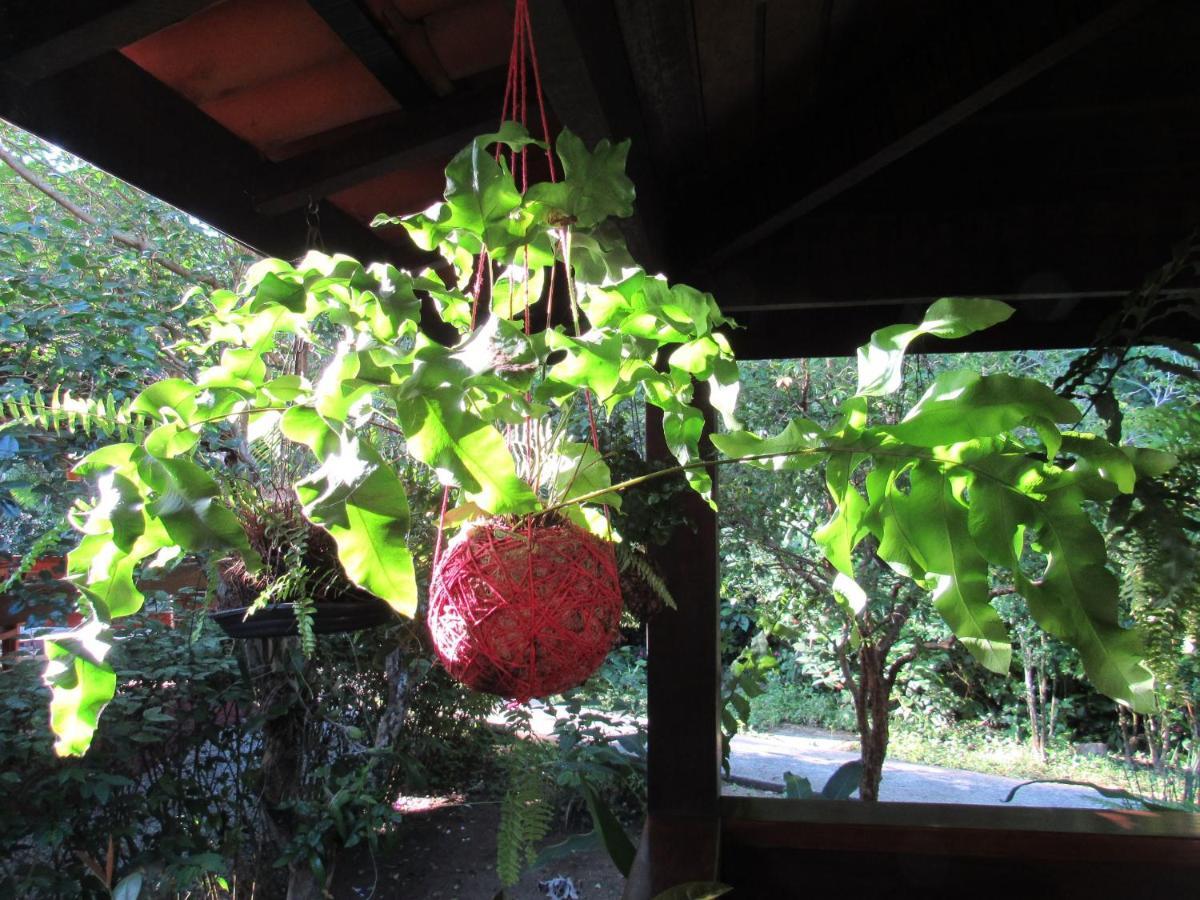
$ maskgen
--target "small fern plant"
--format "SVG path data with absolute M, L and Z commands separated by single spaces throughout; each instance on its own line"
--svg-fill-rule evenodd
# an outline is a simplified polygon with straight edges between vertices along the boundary
M 507 788 L 500 804 L 500 819 L 497 836 L 497 873 L 503 886 L 507 888 L 517 883 L 523 870 L 535 862 L 538 845 L 549 835 L 556 808 L 555 785 L 548 773 L 549 754 L 535 739 L 515 741 L 504 758 L 504 767 L 507 774 Z

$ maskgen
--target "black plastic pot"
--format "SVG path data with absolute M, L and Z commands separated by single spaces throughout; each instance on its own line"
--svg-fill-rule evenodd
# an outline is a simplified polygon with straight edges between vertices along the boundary
M 245 618 L 248 606 L 210 613 L 210 617 L 231 637 L 242 639 L 297 636 L 298 632 L 295 614 L 291 602 L 266 607 Z M 320 634 L 357 631 L 389 623 L 395 619 L 395 614 L 385 602 L 376 600 L 364 600 L 348 602 L 314 604 L 313 631 Z

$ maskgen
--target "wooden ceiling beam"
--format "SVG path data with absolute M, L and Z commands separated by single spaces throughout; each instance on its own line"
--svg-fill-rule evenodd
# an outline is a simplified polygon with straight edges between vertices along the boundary
M 626 50 L 616 3 L 611 0 L 533 0 L 529 6 L 545 92 L 557 118 L 591 146 L 601 139 L 619 141 L 629 137 L 633 144 L 627 168 L 638 189 L 636 216 L 621 224 L 633 255 L 649 268 L 664 267 L 663 246 L 655 237 L 664 225 L 661 202 L 655 187 L 657 181 L 647 150 L 647 131 Z
M 1101 320 L 1171 256 L 1173 246 L 1188 235 L 1200 219 L 1199 185 L 1193 181 L 1182 190 L 1147 196 L 1108 197 L 1091 205 L 1070 201 L 987 211 L 972 209 L 953 214 L 914 211 L 882 214 L 822 212 L 789 230 L 786 241 L 767 242 L 721 267 L 703 287 L 713 290 L 724 310 L 743 326 L 729 335 L 741 359 L 850 354 L 877 327 L 918 319 L 925 307 L 941 296 L 988 296 L 1013 304 L 1020 312 L 1008 325 L 984 335 L 937 346 L 944 351 L 1030 347 L 1076 347 L 1089 345 Z M 1200 340 L 1200 324 L 1185 317 L 1177 325 L 1178 336 Z
M 308 4 L 338 36 L 403 109 L 429 104 L 435 95 L 417 70 L 394 44 L 384 29 L 358 0 L 305 0 Z
M 303 210 L 272 217 L 255 210 L 249 188 L 263 161 L 259 153 L 120 54 L 114 51 L 31 86 L 0 78 L 0 116 L 181 209 L 259 251 L 291 259 L 304 253 L 307 228 Z M 322 239 L 328 248 L 366 259 L 391 261 L 402 266 L 426 265 L 430 257 L 413 246 L 393 246 L 341 211 L 329 205 L 321 210 Z
M 696 31 L 692 0 L 613 0 L 624 42 L 623 50 L 635 82 L 645 124 L 648 149 L 657 169 L 657 176 L 672 193 L 680 179 L 701 169 L 705 155 L 706 124 L 695 35 Z
M 3 31 L 18 43 L 26 35 L 43 35 L 31 45 L 10 44 L 0 67 L 5 76 L 27 84 L 51 77 L 95 58 L 107 52 L 126 46 L 187 18 L 205 8 L 213 5 L 215 0 L 127 0 L 106 3 L 97 8 L 92 4 L 92 15 L 80 22 L 78 11 L 68 18 L 62 17 L 49 30 L 41 22 L 6 19 Z M 27 15 L 42 19 L 46 14 L 41 5 L 34 5 Z M 67 3 L 74 10 L 75 4 Z
M 1000 19 L 969 3 L 932 36 L 927 45 L 875 79 L 862 92 L 828 105 L 822 113 L 790 130 L 761 155 L 768 164 L 755 169 L 755 184 L 778 186 L 755 191 L 749 203 L 733 199 L 747 190 L 744 171 L 709 178 L 732 193 L 713 206 L 723 209 L 722 219 L 754 225 L 704 242 L 698 261 L 714 266 L 739 255 L 902 158 L 1154 5 L 1160 0 L 1097 0 L 1089 5 L 1097 11 L 1081 22 L 1069 13 L 1080 4 L 1037 0 L 1007 5 Z M 784 202 L 770 203 L 783 192 Z
M 388 173 L 444 160 L 469 143 L 473 136 L 495 130 L 502 99 L 498 91 L 485 90 L 454 95 L 434 107 L 386 115 L 365 126 L 339 130 L 340 136 L 314 140 L 315 149 L 276 163 L 264 164 L 256 177 L 253 190 L 255 207 L 261 214 L 274 215 L 303 207 L 312 199 L 318 199 Z

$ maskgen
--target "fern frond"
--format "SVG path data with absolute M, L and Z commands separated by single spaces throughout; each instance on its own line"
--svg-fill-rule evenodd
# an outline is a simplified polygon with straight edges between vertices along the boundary
M 315 610 L 312 598 L 307 592 L 302 592 L 293 602 L 293 612 L 296 618 L 298 634 L 303 655 L 307 658 L 311 658 L 316 648 L 316 641 L 313 625 Z
M 638 551 L 622 542 L 614 544 L 618 565 L 618 569 L 621 574 L 631 572 L 645 583 L 651 590 L 668 608 L 677 609 L 677 605 L 672 595 L 664 582 L 647 559 Z
M 61 392 L 57 386 L 48 400 L 41 391 L 0 399 L 0 429 L 12 425 L 22 425 L 56 433 L 81 433 L 89 437 L 98 436 L 126 441 L 141 441 L 152 425 L 149 419 L 132 409 L 133 401 L 128 399 L 118 402 L 110 393 L 94 398 L 73 397 L 69 391 Z
M 521 752 L 517 746 L 509 766 L 509 785 L 500 806 L 500 819 L 497 837 L 497 872 L 502 884 L 507 888 L 519 881 L 523 868 L 533 863 L 537 854 L 537 845 L 549 834 L 555 810 L 553 789 L 539 761 L 528 760 L 528 754 Z
M 8 577 L 0 583 L 0 594 L 4 594 L 21 582 L 37 563 L 63 536 L 70 528 L 65 522 L 54 526 L 37 538 L 10 573 Z

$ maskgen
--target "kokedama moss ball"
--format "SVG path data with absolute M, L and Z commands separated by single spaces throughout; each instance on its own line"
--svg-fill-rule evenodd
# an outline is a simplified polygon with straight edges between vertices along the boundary
M 436 651 L 449 674 L 473 689 L 523 701 L 556 693 L 583 683 L 600 665 L 617 638 L 622 603 L 615 557 L 610 544 L 559 517 L 542 517 L 536 520 L 492 520 L 478 524 L 459 537 L 445 550 L 431 578 L 428 620 Z

